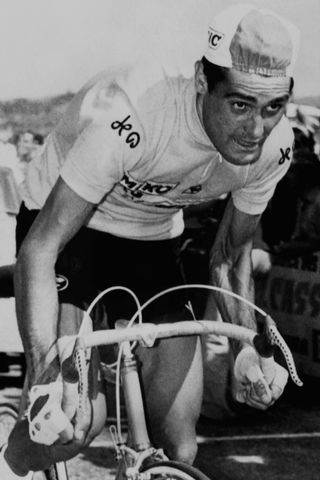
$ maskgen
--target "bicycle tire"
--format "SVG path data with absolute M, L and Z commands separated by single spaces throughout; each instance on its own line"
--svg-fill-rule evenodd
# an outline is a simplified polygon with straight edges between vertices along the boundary
M 207 476 L 197 469 L 187 464 L 180 462 L 167 460 L 169 461 L 162 461 L 151 464 L 141 470 L 142 473 L 150 473 L 150 480 L 211 480 Z

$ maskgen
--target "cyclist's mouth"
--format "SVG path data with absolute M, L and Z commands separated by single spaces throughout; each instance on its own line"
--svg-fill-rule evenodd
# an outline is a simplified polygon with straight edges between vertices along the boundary
M 259 148 L 261 142 L 254 142 L 246 141 L 242 139 L 241 140 L 234 138 L 233 140 L 235 144 L 243 150 L 250 151 L 254 151 L 258 148 Z

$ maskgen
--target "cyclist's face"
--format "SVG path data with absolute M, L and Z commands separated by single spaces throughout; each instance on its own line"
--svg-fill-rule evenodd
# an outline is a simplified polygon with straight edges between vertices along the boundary
M 280 120 L 284 112 L 289 99 L 290 78 L 284 77 L 263 77 L 259 75 L 250 74 L 230 69 L 228 72 L 227 81 L 218 83 L 211 92 L 203 91 L 198 94 L 197 108 L 205 130 L 213 144 L 227 161 L 236 165 L 244 165 L 252 163 L 258 160 L 264 143 L 270 133 Z

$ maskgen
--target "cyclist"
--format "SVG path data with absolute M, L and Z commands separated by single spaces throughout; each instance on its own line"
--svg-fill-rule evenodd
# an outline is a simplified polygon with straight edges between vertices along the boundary
M 30 471 L 45 468 L 52 462 L 72 457 L 102 428 L 105 418 L 101 385 L 97 371 L 97 356 L 93 352 L 90 364 L 91 396 L 90 418 L 77 413 L 77 379 L 68 361 L 85 308 L 98 292 L 110 285 L 123 285 L 133 289 L 142 302 L 159 290 L 184 282 L 179 257 L 179 237 L 183 230 L 183 207 L 211 200 L 231 191 L 231 196 L 210 256 L 211 282 L 247 297 L 252 298 L 250 251 L 252 235 L 278 181 L 284 176 L 290 165 L 293 135 L 284 113 L 293 86 L 292 71 L 298 40 L 297 29 L 275 13 L 246 5 L 236 5 L 224 11 L 210 24 L 207 49 L 203 58 L 195 63 L 195 76 L 187 79 L 153 63 L 110 69 L 94 78 L 75 96 L 60 123 L 48 138 L 42 156 L 28 166 L 24 204 L 19 214 L 17 234 L 19 244 L 32 223 L 19 252 L 15 273 L 15 288 L 18 320 L 28 365 L 31 407 L 29 417 L 18 422 L 2 452 L 0 470 L 5 478 L 30 478 Z M 156 348 L 141 353 L 142 371 L 152 439 L 156 445 L 161 444 L 172 458 L 192 462 L 196 454 L 195 426 L 201 406 L 202 372 L 201 348 L 198 339 L 185 338 L 159 342 Z M 252 384 L 246 376 L 248 368 L 260 365 L 260 360 L 247 345 L 233 345 L 239 366 L 243 365 L 237 398 L 263 410 L 281 396 L 288 374 L 276 363 L 271 375 Z M 145 312 L 145 321 L 161 322 L 186 318 L 185 295 L 179 294 L 157 303 Z M 255 328 L 253 313 L 216 295 L 215 299 L 224 320 Z M 123 297 L 106 299 L 108 323 L 112 324 L 115 318 L 133 313 L 133 305 L 124 305 Z M 212 305 L 209 298 L 207 319 Z

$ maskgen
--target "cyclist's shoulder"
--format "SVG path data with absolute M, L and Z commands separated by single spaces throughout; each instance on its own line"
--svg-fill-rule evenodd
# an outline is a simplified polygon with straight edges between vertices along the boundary
M 285 167 L 289 167 L 292 158 L 294 137 L 293 130 L 287 117 L 283 116 L 279 122 L 271 132 L 265 142 L 259 159 L 256 163 L 252 165 L 251 172 L 255 176 L 256 174 L 260 175 L 267 171 L 269 172 L 286 169 Z
M 176 95 L 177 85 L 181 84 L 181 78 L 176 71 L 157 62 L 147 59 L 143 59 L 133 63 L 119 64 L 111 66 L 107 69 L 99 73 L 85 84 L 85 85 L 75 97 L 74 102 L 79 104 L 80 116 L 90 118 L 95 121 L 99 121 L 102 115 L 117 114 L 135 113 L 137 116 L 142 115 L 146 112 L 155 111 L 167 104 Z
M 284 115 L 279 122 L 272 131 L 266 141 L 263 152 L 266 155 L 278 154 L 282 149 L 292 148 L 294 138 L 294 134 L 290 123 L 287 117 Z
M 273 183 L 277 183 L 287 171 L 291 164 L 293 153 L 294 134 L 288 118 L 283 116 L 280 121 L 272 131 L 266 140 L 263 147 L 259 160 L 250 166 L 247 179 L 247 183 L 259 181 L 267 181 L 268 179 Z

